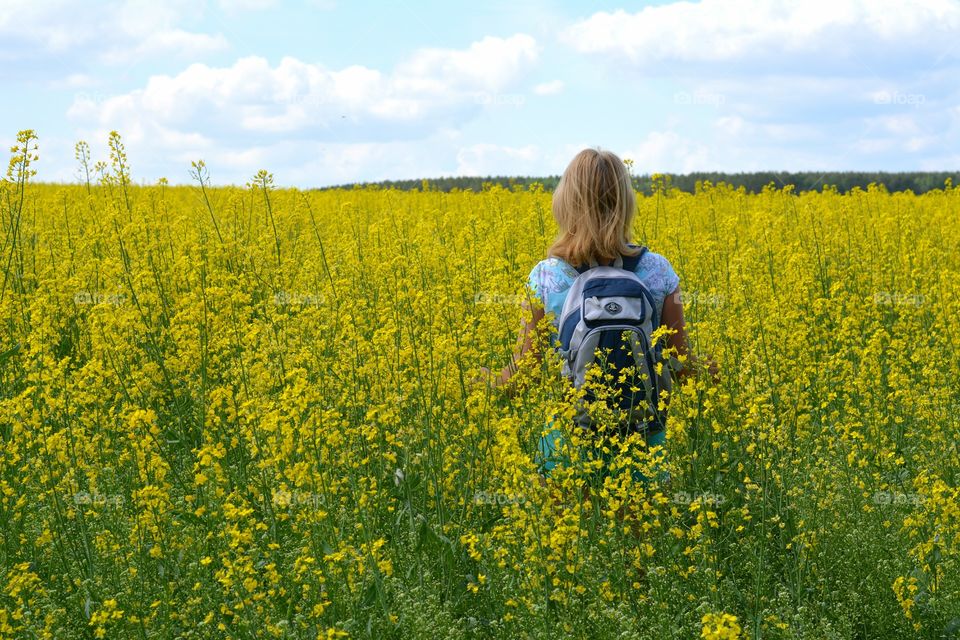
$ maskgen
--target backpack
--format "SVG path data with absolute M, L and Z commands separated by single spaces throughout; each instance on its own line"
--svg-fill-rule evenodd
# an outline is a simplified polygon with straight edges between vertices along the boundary
M 670 371 L 664 361 L 658 370 L 657 364 L 662 362 L 662 342 L 651 348 L 655 308 L 652 294 L 635 272 L 640 259 L 648 250 L 643 246 L 638 256 L 617 256 L 613 266 L 600 266 L 593 260 L 590 266 L 577 268 L 579 274 L 570 287 L 559 318 L 559 352 L 563 360 L 563 373 L 577 389 L 584 385 L 587 369 L 596 362 L 616 376 L 608 387 L 618 396 L 607 399 L 607 404 L 620 418 L 620 430 L 653 434 L 664 430 L 666 415 L 659 407 L 661 391 L 671 389 Z M 580 427 L 593 428 L 593 421 L 587 412 L 587 403 L 596 401 L 595 394 L 588 389 L 577 409 L 575 421 Z M 618 382 L 622 369 L 635 366 L 623 382 Z

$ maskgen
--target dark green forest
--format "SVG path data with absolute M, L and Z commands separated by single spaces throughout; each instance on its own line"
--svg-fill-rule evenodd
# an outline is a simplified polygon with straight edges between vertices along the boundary
M 696 191 L 698 183 L 727 184 L 755 193 L 768 186 L 779 188 L 792 185 L 796 191 L 819 191 L 828 186 L 844 193 L 856 187 L 865 189 L 872 183 L 882 184 L 891 192 L 908 190 L 917 193 L 943 188 L 948 180 L 955 185 L 960 177 L 960 172 L 867 172 L 857 171 L 835 172 L 809 172 L 762 172 L 740 173 L 700 172 L 685 174 L 659 174 L 657 178 L 667 188 L 675 188 L 692 193 Z M 455 190 L 481 191 L 493 185 L 514 189 L 523 189 L 540 184 L 545 191 L 553 191 L 561 176 L 530 177 L 488 176 L 484 177 L 444 177 L 428 179 L 385 181 L 331 186 L 324 189 L 364 187 L 404 190 L 430 190 L 448 192 Z M 637 191 L 651 194 L 655 187 L 655 176 L 641 175 L 633 178 Z

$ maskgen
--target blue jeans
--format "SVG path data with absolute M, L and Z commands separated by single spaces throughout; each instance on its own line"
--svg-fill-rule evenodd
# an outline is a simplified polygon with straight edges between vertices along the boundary
M 549 476 L 552 470 L 558 466 L 567 466 L 571 463 L 568 457 L 560 453 L 563 441 L 562 433 L 555 427 L 551 428 L 553 423 L 552 421 L 547 425 L 550 431 L 540 437 L 538 448 L 538 454 L 536 458 L 541 473 L 545 476 Z M 645 441 L 648 447 L 658 446 L 665 447 L 666 433 L 665 429 L 646 436 Z M 637 469 L 632 472 L 634 482 L 645 484 L 650 480 Z M 601 478 L 608 474 L 608 466 L 614 454 L 603 454 L 604 465 Z M 661 481 L 668 479 L 669 475 L 664 471 L 659 471 L 656 478 Z M 665 453 L 662 447 L 655 455 L 655 459 L 660 460 Z

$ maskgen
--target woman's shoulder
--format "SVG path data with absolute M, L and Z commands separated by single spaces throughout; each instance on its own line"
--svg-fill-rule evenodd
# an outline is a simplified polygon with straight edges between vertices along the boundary
M 558 291 L 568 287 L 576 278 L 578 273 L 574 267 L 560 258 L 553 256 L 549 256 L 539 262 L 532 268 L 528 280 L 531 287 L 538 293 L 552 291 Z
M 576 275 L 577 271 L 574 267 L 561 258 L 554 256 L 548 256 L 541 260 L 533 267 L 532 272 L 556 272 Z
M 639 265 L 644 267 L 663 266 L 670 266 L 669 260 L 662 254 L 654 251 L 648 248 L 644 253 L 640 260 Z
M 670 262 L 664 255 L 648 249 L 641 258 L 637 266 L 636 273 L 654 288 L 661 290 L 665 293 L 671 293 L 679 284 L 679 278 Z
M 548 256 L 538 263 L 538 265 L 541 269 L 563 271 L 576 273 L 576 269 L 563 259 L 555 256 Z

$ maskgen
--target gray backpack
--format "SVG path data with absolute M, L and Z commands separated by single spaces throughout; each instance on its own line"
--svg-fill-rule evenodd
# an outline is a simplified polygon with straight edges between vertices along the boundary
M 671 388 L 669 369 L 665 361 L 657 374 L 657 363 L 661 361 L 662 342 L 651 348 L 651 340 L 655 311 L 652 294 L 635 272 L 640 259 L 647 251 L 645 246 L 637 256 L 619 256 L 613 266 L 601 266 L 594 262 L 588 267 L 578 268 L 579 274 L 569 289 L 559 320 L 559 352 L 564 361 L 563 372 L 578 389 L 584 384 L 587 369 L 595 363 L 614 375 L 615 382 L 608 386 L 614 394 L 606 403 L 620 418 L 620 428 L 650 434 L 664 430 L 666 415 L 659 408 L 661 392 Z M 582 427 L 593 428 L 593 422 L 587 412 L 587 403 L 596 401 L 595 394 L 588 390 L 574 420 Z M 619 381 L 623 369 L 628 369 L 625 381 Z

